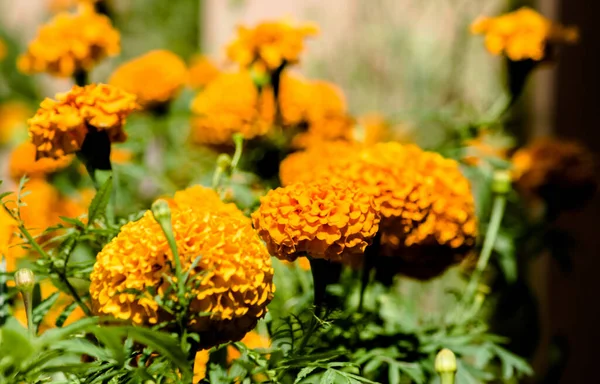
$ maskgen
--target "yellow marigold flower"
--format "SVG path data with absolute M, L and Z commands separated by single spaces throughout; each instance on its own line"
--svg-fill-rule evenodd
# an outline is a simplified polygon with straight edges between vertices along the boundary
M 300 182 L 308 182 L 316 180 L 318 176 L 327 175 L 330 169 L 329 167 L 341 158 L 348 158 L 361 149 L 359 145 L 344 141 L 340 141 L 326 142 L 322 140 L 318 140 L 309 145 L 306 150 L 293 153 L 287 156 L 280 164 L 279 177 L 282 185 L 285 186 Z
M 137 96 L 137 100 L 144 109 L 151 109 L 169 102 L 175 98 L 188 79 L 187 68 L 183 60 L 172 52 L 165 50 L 154 50 L 127 62 L 118 67 L 111 76 L 109 83 L 114 86 L 118 87 Z
M 570 209 L 580 207 L 592 197 L 597 187 L 596 166 L 593 154 L 581 144 L 575 142 L 548 138 L 541 138 L 534 141 L 528 146 L 518 150 L 512 157 L 512 161 L 514 169 L 514 178 L 517 189 L 527 198 L 533 201 L 541 199 L 550 205 L 552 209 Z
M 528 59 L 539 61 L 545 58 L 547 45 L 554 43 L 575 43 L 578 39 L 577 28 L 566 28 L 553 23 L 535 11 L 526 6 L 517 10 L 495 18 L 481 17 L 471 25 L 471 33 L 476 34 L 484 34 L 486 47 L 490 53 L 497 55 L 504 54 L 511 60 L 516 61 Z
M 132 160 L 133 156 L 133 152 L 127 149 L 123 148 L 121 148 L 113 147 L 111 150 L 110 159 L 112 163 L 121 164 L 129 163 Z
M 236 217 L 215 212 L 173 207 L 172 212 L 173 231 L 184 271 L 201 255 L 199 263 L 191 273 L 194 282 L 187 291 L 194 297 L 190 309 L 192 314 L 211 313 L 207 316 L 195 316 L 188 325 L 192 330 L 200 334 L 201 348 L 208 348 L 220 343 L 239 340 L 256 325 L 257 321 L 266 314 L 266 307 L 273 297 L 273 271 L 269 255 L 248 221 Z M 168 314 L 160 308 L 148 288 L 163 296 L 168 285 L 163 274 L 172 275 L 172 256 L 166 238 L 149 210 L 140 220 L 125 225 L 118 236 L 111 241 L 98 255 L 91 277 L 90 293 L 97 313 L 131 321 L 135 324 L 156 324 L 169 318 Z M 140 291 L 138 295 L 124 291 L 128 289 Z
M 299 62 L 299 57 L 304 48 L 304 38 L 318 34 L 318 29 L 315 25 L 308 23 L 296 25 L 290 22 L 281 20 L 264 22 L 253 28 L 249 28 L 242 26 L 238 27 L 238 33 L 236 38 L 227 48 L 228 58 L 239 64 L 243 69 L 255 64 L 266 67 L 270 70 L 274 70 L 285 64 L 293 64 Z
M 0 105 L 0 145 L 7 143 L 13 138 L 14 133 L 18 131 L 21 127 L 25 128 L 26 126 L 27 119 L 31 114 L 30 108 L 24 103 L 17 101 L 10 101 Z
M 107 132 L 111 142 L 124 142 L 127 136 L 123 129 L 127 115 L 138 108 L 135 96 L 110 85 L 100 84 L 92 84 L 84 87 L 74 86 L 69 92 L 55 95 L 57 100 L 46 98 L 41 104 L 35 116 L 28 120 L 29 134 L 37 150 L 37 157 L 59 157 L 79 151 L 90 128 Z
M 234 203 L 227 203 L 223 202 L 217 193 L 213 189 L 205 187 L 199 185 L 195 185 L 184 190 L 176 192 L 171 202 L 171 206 L 174 204 L 179 207 L 189 207 L 195 210 L 202 211 L 218 212 L 222 214 L 228 214 L 244 220 L 249 220 Z
M 25 142 L 15 148 L 12 152 L 9 159 L 9 172 L 10 176 L 13 180 L 17 181 L 25 175 L 31 178 L 42 178 L 48 175 L 64 169 L 70 165 L 74 157 L 73 155 L 68 155 L 56 158 L 41 158 L 36 160 L 36 146 L 30 142 Z
M 308 148 L 313 146 L 320 142 L 345 141 L 351 142 L 352 139 L 355 122 L 353 118 L 347 115 L 343 115 L 330 115 L 321 119 L 311 122 L 308 128 L 308 131 L 295 135 L 291 144 L 293 148 Z
M 220 75 L 222 71 L 207 57 L 202 55 L 193 56 L 188 69 L 189 75 L 189 84 L 192 88 L 197 89 L 203 88 Z
M 50 22 L 39 29 L 37 37 L 29 44 L 27 52 L 19 57 L 18 64 L 19 69 L 25 73 L 35 73 L 46 72 L 53 75 L 64 77 L 72 76 L 77 72 L 91 70 L 95 64 L 105 57 L 117 55 L 120 51 L 120 35 L 112 26 L 109 18 L 94 12 L 93 7 L 84 5 L 77 13 L 61 13 L 55 16 Z
M 270 348 L 271 344 L 270 339 L 261 335 L 254 330 L 249 332 L 240 340 L 247 348 L 252 349 L 266 349 Z M 227 346 L 227 361 L 229 365 L 234 361 L 241 357 L 241 353 L 238 349 L 231 345 Z
M 196 352 L 194 361 L 193 370 L 193 384 L 197 384 L 201 382 L 206 376 L 207 366 L 210 358 L 210 354 L 208 350 L 201 350 Z
M 259 94 L 248 72 L 239 72 L 237 73 L 225 73 L 220 75 L 195 97 L 192 103 L 192 111 L 195 116 L 192 121 L 192 140 L 199 144 L 219 145 L 231 143 L 233 133 L 242 133 L 246 139 L 249 139 L 266 134 L 270 129 L 273 118 L 272 95 L 265 93 Z
M 271 254 L 283 260 L 294 261 L 297 257 L 306 255 L 316 258 L 322 258 L 334 261 L 339 261 L 363 253 L 379 229 L 379 216 L 371 198 L 353 185 L 342 183 L 330 183 L 326 181 L 309 183 L 299 183 L 269 191 L 267 195 L 261 198 L 261 206 L 251 217 L 259 235 L 265 242 Z
M 352 133 L 352 138 L 356 141 L 367 145 L 371 145 L 388 140 L 390 133 L 390 126 L 384 117 L 378 113 L 370 113 L 359 117 Z
M 7 53 L 8 50 L 6 45 L 4 41 L 2 40 L 0 40 L 0 61 L 1 61 L 6 57 Z

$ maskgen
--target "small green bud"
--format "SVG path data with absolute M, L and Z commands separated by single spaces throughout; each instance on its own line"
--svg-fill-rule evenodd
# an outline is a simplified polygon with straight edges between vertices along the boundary
M 450 349 L 444 348 L 437 355 L 435 361 L 435 368 L 436 372 L 440 374 L 447 373 L 453 373 L 457 371 L 457 363 L 455 355 Z
M 492 192 L 499 194 L 505 194 L 509 192 L 511 188 L 511 175 L 510 171 L 506 170 L 498 170 L 494 172 L 492 184 Z
M 230 168 L 232 161 L 231 157 L 229 155 L 225 154 L 220 154 L 217 159 L 217 166 L 224 171 Z
M 171 217 L 171 211 L 168 202 L 162 199 L 158 199 L 152 204 L 151 208 L 154 218 L 159 222 L 166 219 L 166 220 L 170 221 Z
M 20 291 L 25 292 L 32 292 L 35 285 L 35 276 L 31 269 L 23 268 L 16 271 L 14 275 L 14 279 L 17 287 Z
M 270 78 L 268 72 L 260 69 L 252 68 L 250 72 L 254 85 L 258 88 L 262 88 L 270 83 Z

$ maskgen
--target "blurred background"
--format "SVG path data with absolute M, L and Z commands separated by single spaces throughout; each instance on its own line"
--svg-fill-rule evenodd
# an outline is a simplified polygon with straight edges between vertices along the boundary
M 236 25 L 283 17 L 317 22 L 321 29 L 320 37 L 309 41 L 308 53 L 296 70 L 312 77 L 331 81 L 343 88 L 352 114 L 359 115 L 376 111 L 397 122 L 397 131 L 426 147 L 435 147 L 446 139 L 448 116 L 454 121 L 468 121 L 487 112 L 503 93 L 502 59 L 488 54 L 480 39 L 470 36 L 468 25 L 479 15 L 494 15 L 522 5 L 532 6 L 551 19 L 580 27 L 581 44 L 562 50 L 559 61 L 536 72 L 526 91 L 526 97 L 505 127 L 525 143 L 531 137 L 551 134 L 583 141 L 597 154 L 600 145 L 596 114 L 598 101 L 600 34 L 595 26 L 600 7 L 599 1 L 572 0 L 509 1 L 503 0 L 315 0 L 116 0 L 107 2 L 110 15 L 122 35 L 122 55 L 103 62 L 93 73 L 92 80 L 103 81 L 116 65 L 151 49 L 167 48 L 187 60 L 201 52 L 224 66 L 225 56 L 224 47 L 234 34 Z M 533 357 L 535 372 L 548 372 L 544 378 L 537 377 L 535 382 L 578 383 L 594 381 L 597 351 L 600 346 L 597 275 L 600 270 L 600 240 L 596 218 L 600 216 L 600 200 L 597 196 L 583 211 L 566 213 L 557 224 L 573 235 L 573 247 L 569 248 L 570 268 L 562 267 L 547 255 L 538 257 L 528 276 L 539 310 L 541 339 Z M 38 101 L 70 87 L 72 80 L 57 80 L 44 75 L 30 77 L 19 74 L 14 66 L 16 57 L 36 33 L 37 27 L 58 11 L 72 8 L 76 0 L 0 0 L 0 38 L 6 42 L 5 58 L 0 64 L 0 124 L 6 124 L 21 108 L 33 111 Z M 7 163 L 2 156 L 2 170 Z

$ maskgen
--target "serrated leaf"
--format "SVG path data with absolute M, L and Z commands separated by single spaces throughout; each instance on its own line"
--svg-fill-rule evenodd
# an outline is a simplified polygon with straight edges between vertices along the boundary
M 371 373 L 378 369 L 381 365 L 383 362 L 382 360 L 375 358 L 374 358 L 368 362 L 364 367 L 363 372 L 367 374 Z
M 414 382 L 418 384 L 423 383 L 426 381 L 424 372 L 421 366 L 415 363 L 397 363 L 400 370 L 408 375 Z
M 533 371 L 529 364 L 525 360 L 511 352 L 499 346 L 495 345 L 494 344 L 493 348 L 502 363 L 502 372 L 504 379 L 508 379 L 512 378 L 515 374 L 515 370 L 521 374 L 532 375 Z
M 325 372 L 322 376 L 319 382 L 319 384 L 333 384 L 336 376 L 336 371 L 331 369 L 329 369 L 325 371 Z
M 294 384 L 296 384 L 298 383 L 312 373 L 318 367 L 312 366 L 307 366 L 309 367 L 302 368 L 298 374 L 294 382 Z
M 105 212 L 109 202 L 111 195 L 113 184 L 113 178 L 111 174 L 97 192 L 91 202 L 90 206 L 88 210 L 88 225 L 91 225 L 99 217 Z

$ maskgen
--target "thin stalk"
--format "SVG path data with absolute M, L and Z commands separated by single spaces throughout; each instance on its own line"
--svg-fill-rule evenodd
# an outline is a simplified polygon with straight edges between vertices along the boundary
M 33 338 L 37 335 L 35 329 L 33 322 L 32 299 L 32 294 L 31 289 L 28 292 L 24 291 L 21 292 L 23 300 L 24 305 L 26 310 L 26 315 L 28 332 L 30 337 Z
M 243 135 L 237 133 L 233 135 L 233 139 L 235 144 L 235 150 L 231 163 L 231 170 L 232 172 L 237 169 L 237 167 L 241 158 L 243 150 L 243 139 L 244 139 Z
M 73 78 L 76 85 L 80 86 L 84 86 L 88 84 L 88 72 L 84 70 L 78 70 L 73 74 Z
M 481 253 L 475 269 L 472 275 L 463 297 L 463 305 L 471 302 L 475 294 L 483 273 L 487 267 L 490 258 L 499 232 L 506 205 L 506 194 L 497 194 L 494 200 L 491 216 Z

